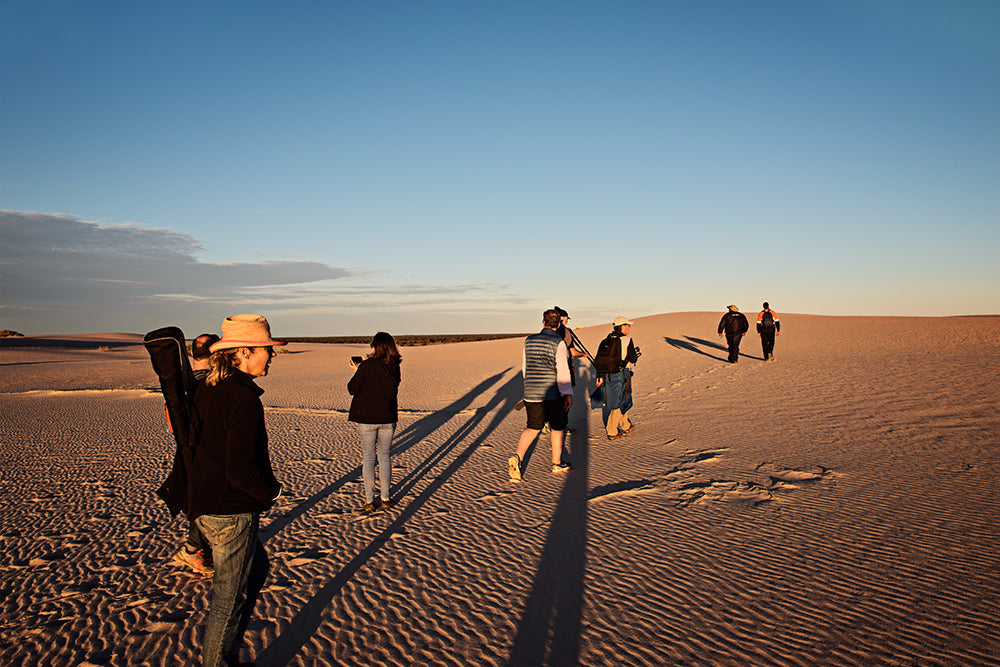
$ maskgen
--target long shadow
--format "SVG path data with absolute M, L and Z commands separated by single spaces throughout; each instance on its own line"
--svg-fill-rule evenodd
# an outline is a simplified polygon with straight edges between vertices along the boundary
M 390 452 L 391 456 L 405 452 L 429 436 L 449 420 L 451 416 L 467 408 L 477 397 L 502 378 L 509 369 L 484 380 L 462 397 L 446 407 L 422 418 L 399 433 L 394 439 Z M 361 478 L 363 468 L 359 465 L 347 473 L 281 516 L 274 519 L 266 526 L 261 528 L 260 539 L 265 542 L 312 509 L 326 498 L 346 485 Z
M 715 348 L 727 353 L 727 357 L 721 360 L 728 362 L 728 346 L 723 344 L 696 338 L 686 337 L 688 340 L 696 342 L 700 344 Z M 756 357 L 741 351 L 738 356 L 740 356 L 763 361 L 763 357 Z M 747 344 L 745 336 L 744 339 L 741 343 L 741 347 Z
M 567 473 L 529 596 L 522 614 L 507 664 L 511 667 L 578 664 L 582 629 L 586 559 L 588 496 L 589 425 L 586 420 L 566 438 L 571 447 L 573 469 Z M 577 384 L 574 400 L 589 406 L 589 382 Z
M 664 341 L 676 348 L 707 356 L 715 360 L 727 362 L 727 357 L 721 357 L 707 352 L 694 344 L 695 342 L 713 349 L 720 349 L 728 353 L 728 349 L 708 341 L 687 337 L 687 341 L 683 340 L 665 337 Z
M 401 531 L 403 527 L 444 484 L 451 478 L 512 410 L 519 399 L 520 378 L 514 377 L 498 390 L 487 406 L 481 408 L 444 443 L 432 456 L 438 463 L 477 428 L 490 412 L 494 412 L 493 418 L 480 435 L 469 443 L 439 475 L 412 501 L 403 506 L 398 517 L 375 537 L 370 544 L 349 562 L 325 584 L 316 593 L 291 620 L 288 627 L 254 660 L 261 667 L 275 667 L 287 665 L 323 623 L 325 610 L 353 576 L 390 541 L 392 534 Z M 428 465 L 419 476 L 408 480 L 404 486 L 409 489 L 432 470 Z M 475 396 L 496 380 L 501 374 L 482 383 L 467 396 Z
M 707 355 L 725 362 L 728 363 L 728 346 L 715 342 L 697 338 L 686 336 L 688 340 L 705 346 L 726 352 L 726 357 L 715 357 L 712 355 Z M 740 351 L 739 356 L 757 360 L 763 361 L 763 357 L 759 357 Z M 746 344 L 746 339 L 741 342 L 741 347 Z M 705 354 L 699 350 L 693 350 L 700 353 Z M 667 341 L 673 343 L 669 338 Z

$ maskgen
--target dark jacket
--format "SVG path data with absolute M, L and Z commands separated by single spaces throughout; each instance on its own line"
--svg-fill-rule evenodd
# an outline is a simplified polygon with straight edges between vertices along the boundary
M 281 486 L 274 477 L 269 457 L 263 407 L 259 397 L 263 392 L 249 375 L 238 370 L 212 387 L 200 382 L 193 397 L 200 432 L 188 481 L 188 492 L 191 520 L 203 514 L 224 515 L 260 512 L 267 510 L 279 494 Z
M 724 332 L 728 334 L 743 334 L 747 332 L 749 328 L 749 324 L 747 319 L 743 313 L 736 311 L 729 311 L 721 319 L 718 329 L 718 333 L 721 334 Z
M 400 368 L 398 363 L 387 364 L 378 359 L 368 358 L 359 365 L 348 385 L 348 391 L 353 397 L 349 412 L 349 421 L 366 424 L 381 424 L 396 423 L 398 419 L 398 405 L 397 401 L 398 389 L 401 379 Z

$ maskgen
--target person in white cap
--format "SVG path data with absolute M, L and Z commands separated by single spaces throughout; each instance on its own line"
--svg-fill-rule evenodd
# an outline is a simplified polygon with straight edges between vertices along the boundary
M 598 374 L 598 386 L 603 388 L 603 406 L 602 415 L 608 439 L 612 440 L 620 438 L 632 431 L 634 427 L 628 416 L 628 412 L 633 406 L 631 383 L 632 372 L 627 365 L 636 363 L 640 354 L 639 348 L 635 346 L 630 334 L 633 323 L 626 318 L 619 316 L 613 321 L 613 330 L 601 343 L 594 361 L 595 369 Z
M 188 482 L 190 514 L 211 545 L 214 564 L 211 602 L 203 639 L 203 665 L 210 667 L 238 664 L 240 647 L 257 598 L 269 570 L 268 558 L 258 536 L 260 515 L 271 507 L 281 491 L 270 462 L 260 389 L 253 379 L 267 375 L 274 352 L 273 347 L 285 344 L 272 339 L 267 319 L 259 315 L 235 315 L 222 322 L 222 338 L 211 346 L 210 374 L 195 390 L 194 401 L 200 424 L 198 443 Z

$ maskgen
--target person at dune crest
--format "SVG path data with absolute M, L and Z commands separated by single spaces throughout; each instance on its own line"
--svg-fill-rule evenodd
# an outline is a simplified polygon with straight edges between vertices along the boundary
M 238 664 L 240 647 L 258 596 L 269 571 L 267 555 L 258 536 L 261 514 L 272 506 L 280 494 L 281 485 L 274 476 L 271 464 L 260 389 L 253 380 L 267 375 L 274 354 L 273 346 L 285 344 L 272 339 L 268 321 L 261 315 L 235 315 L 222 322 L 222 338 L 211 346 L 210 373 L 195 390 L 194 403 L 199 421 L 199 436 L 188 485 L 190 513 L 211 546 L 214 560 L 211 601 L 203 638 L 203 665 L 210 667 Z
M 549 423 L 553 473 L 568 471 L 572 466 L 561 458 L 567 423 L 567 414 L 573 404 L 573 391 L 568 350 L 565 340 L 558 334 L 561 318 L 558 310 L 550 309 L 543 312 L 542 331 L 525 339 L 522 357 L 522 367 L 524 382 L 523 399 L 526 410 L 527 424 L 519 439 L 515 454 L 509 458 L 509 476 L 512 481 L 521 481 L 523 473 L 523 458 L 545 424 Z
M 718 333 L 720 337 L 725 335 L 728 346 L 728 361 L 731 363 L 737 363 L 739 358 L 739 346 L 742 338 L 747 332 L 749 328 L 749 324 L 746 317 L 741 313 L 736 305 L 729 305 L 718 326 Z
M 352 359 L 350 365 L 356 372 L 347 385 L 352 398 L 348 419 L 356 425 L 362 445 L 364 497 L 363 512 L 370 513 L 376 510 L 388 510 L 394 505 L 390 495 L 391 473 L 390 448 L 398 419 L 398 388 L 401 382 L 400 365 L 402 359 L 393 337 L 387 332 L 377 332 L 373 338 L 368 358 L 359 362 Z M 374 499 L 375 464 L 377 456 L 380 503 L 376 508 Z
M 757 331 L 761 340 L 763 355 L 765 361 L 774 361 L 774 352 L 775 337 L 780 334 L 780 321 L 777 313 L 770 309 L 768 301 L 762 304 L 763 309 L 758 315 L 756 325 Z

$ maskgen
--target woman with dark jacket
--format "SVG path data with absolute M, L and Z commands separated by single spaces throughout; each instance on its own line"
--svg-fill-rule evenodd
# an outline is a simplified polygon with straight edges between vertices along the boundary
M 258 535 L 260 514 L 270 508 L 280 493 L 281 486 L 275 478 L 270 461 L 260 389 L 253 380 L 266 375 L 274 354 L 273 346 L 285 344 L 272 340 L 267 319 L 258 315 L 238 315 L 227 318 L 222 325 L 223 337 L 211 346 L 210 374 L 195 390 L 194 402 L 199 424 L 199 436 L 188 479 L 189 513 L 211 545 L 214 562 L 211 604 L 205 626 L 203 645 L 203 666 L 214 667 L 238 663 L 240 647 L 258 595 L 269 570 L 267 557 Z
M 348 390 L 352 397 L 348 420 L 357 425 L 362 447 L 363 458 L 364 504 L 361 510 L 369 514 L 376 509 L 374 502 L 374 488 L 376 449 L 379 466 L 379 478 L 381 502 L 377 509 L 387 510 L 394 504 L 390 497 L 391 465 L 389 452 L 398 417 L 397 393 L 401 379 L 400 370 L 401 357 L 392 336 L 385 332 L 377 332 L 373 338 L 369 356 L 358 364 L 352 359 L 351 366 L 356 372 L 348 384 Z

